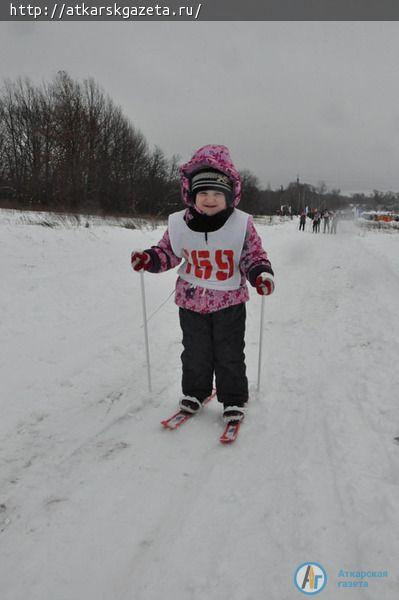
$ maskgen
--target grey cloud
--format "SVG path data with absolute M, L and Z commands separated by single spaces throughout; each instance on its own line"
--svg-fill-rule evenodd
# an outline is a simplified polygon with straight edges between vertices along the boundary
M 168 155 L 179 154 L 185 161 L 195 149 L 206 143 L 223 143 L 229 146 L 239 167 L 251 169 L 265 187 L 270 180 L 272 187 L 287 184 L 298 175 L 312 184 L 324 179 L 329 186 L 344 189 L 399 189 L 399 146 L 396 142 L 399 120 L 397 109 L 399 90 L 397 59 L 399 52 L 399 24 L 386 22 L 302 22 L 94 23 L 2 23 L 0 27 L 0 50 L 3 77 L 28 76 L 37 83 L 50 79 L 59 69 L 65 69 L 75 78 L 93 77 L 125 112 L 151 143 L 160 145 Z

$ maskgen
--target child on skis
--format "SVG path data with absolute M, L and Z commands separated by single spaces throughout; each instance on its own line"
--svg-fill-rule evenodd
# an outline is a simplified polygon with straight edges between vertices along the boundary
M 249 299 L 246 278 L 260 295 L 270 295 L 274 290 L 273 270 L 250 215 L 237 209 L 241 192 L 241 180 L 225 146 L 209 145 L 199 149 L 190 161 L 180 168 L 183 200 L 187 208 L 170 215 L 167 229 L 159 243 L 151 249 L 132 251 L 131 262 L 134 271 L 144 270 L 153 273 L 159 273 L 175 267 L 183 261 L 178 270 L 175 294 L 183 336 L 182 371 L 182 397 L 179 403 L 181 409 L 191 414 L 200 410 L 203 402 L 211 393 L 215 374 L 218 401 L 224 405 L 223 417 L 226 422 L 239 421 L 244 418 L 248 395 L 244 348 L 246 309 L 245 304 Z

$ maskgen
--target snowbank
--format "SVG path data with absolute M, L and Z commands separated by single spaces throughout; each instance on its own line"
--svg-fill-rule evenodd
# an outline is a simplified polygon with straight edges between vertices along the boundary
M 277 226 L 257 225 L 276 272 L 276 292 L 266 303 L 261 395 L 255 393 L 259 331 L 260 299 L 252 289 L 248 310 L 246 345 L 247 369 L 252 391 L 248 416 L 235 447 L 222 447 L 217 440 L 221 430 L 220 407 L 216 401 L 178 432 L 162 431 L 159 421 L 175 409 L 180 389 L 181 334 L 172 297 L 149 323 L 153 394 L 147 392 L 139 277 L 130 270 L 130 250 L 156 243 L 164 230 L 134 230 L 97 223 L 89 227 L 41 227 L 14 221 L 0 211 L 1 317 L 0 525 L 0 575 L 2 600 L 160 600 L 252 600 L 260 598 L 292 599 L 299 595 L 292 580 L 296 567 L 308 560 L 320 562 L 330 577 L 324 596 L 327 600 L 338 598 L 338 573 L 342 570 L 388 570 L 389 576 L 361 591 L 364 600 L 392 600 L 397 597 L 399 449 L 391 440 L 399 431 L 399 417 L 397 404 L 399 339 L 397 300 L 399 288 L 399 237 L 380 232 L 378 236 L 343 222 L 336 236 L 298 232 L 296 219 Z M 175 272 L 145 276 L 149 315 L 173 291 Z M 358 599 L 358 590 L 344 589 L 345 598 Z

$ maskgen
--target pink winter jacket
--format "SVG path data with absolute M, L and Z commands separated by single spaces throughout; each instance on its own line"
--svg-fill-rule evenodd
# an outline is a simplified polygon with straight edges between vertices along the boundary
M 249 299 L 248 289 L 246 283 L 247 279 L 254 287 L 256 278 L 261 272 L 273 273 L 270 262 L 265 251 L 262 247 L 261 239 L 255 228 L 252 217 L 249 217 L 245 239 L 239 265 L 241 273 L 240 287 L 236 290 L 229 291 L 213 290 L 193 285 L 179 277 L 176 282 L 175 301 L 179 307 L 202 313 L 209 313 L 245 302 Z M 228 149 L 224 146 L 207 145 L 198 150 L 190 161 L 180 168 L 180 174 L 182 186 L 182 194 L 184 202 L 188 207 L 193 206 L 193 202 L 190 197 L 190 176 L 197 171 L 205 167 L 211 167 L 225 173 L 234 183 L 233 206 L 237 206 L 240 200 L 241 192 L 241 182 L 240 177 L 231 160 Z M 181 258 L 175 255 L 171 246 L 168 229 L 158 244 L 145 251 L 151 255 L 151 260 L 148 271 L 154 273 L 164 272 L 175 267 L 181 262 Z M 192 217 L 188 208 L 185 215 L 186 221 Z

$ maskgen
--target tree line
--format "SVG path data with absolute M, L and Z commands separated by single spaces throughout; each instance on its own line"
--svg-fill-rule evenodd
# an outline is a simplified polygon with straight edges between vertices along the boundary
M 156 213 L 179 203 L 177 180 L 178 170 L 177 157 L 168 160 L 158 146 L 151 151 L 143 134 L 123 115 L 122 111 L 99 87 L 92 78 L 78 83 L 61 70 L 50 84 L 35 86 L 28 80 L 6 81 L 0 93 L 0 194 L 3 199 L 10 199 L 17 206 L 69 211 L 98 211 L 115 214 L 121 213 L 136 214 L 151 212 Z
M 28 79 L 6 80 L 0 90 L 0 201 L 3 206 L 92 213 L 161 216 L 181 208 L 180 189 L 178 174 L 179 156 L 168 158 L 159 146 L 151 149 L 143 134 L 131 122 L 91 77 L 81 82 L 73 80 L 67 72 L 60 70 L 50 83 L 35 85 Z M 257 214 L 274 214 L 289 205 L 293 213 L 299 213 L 307 206 L 336 209 L 345 207 L 351 199 L 341 195 L 339 190 L 328 191 L 323 183 L 317 187 L 297 181 L 277 190 L 261 189 L 258 179 L 248 170 L 240 171 L 243 182 L 242 209 Z M 384 203 L 385 197 L 377 191 L 374 195 L 375 202 Z

